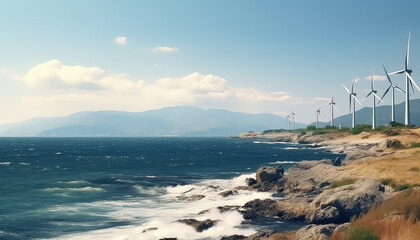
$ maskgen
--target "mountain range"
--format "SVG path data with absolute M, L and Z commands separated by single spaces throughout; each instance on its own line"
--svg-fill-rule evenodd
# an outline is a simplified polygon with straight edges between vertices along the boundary
M 182 106 L 178 107 L 170 107 L 142 112 L 103 111 L 91 112 L 79 112 L 67 116 L 57 117 L 51 117 L 30 119 L 22 122 L 0 125 L 0 136 L 5 137 L 80 137 L 94 136 L 137 137 L 142 136 L 146 137 L 157 136 L 236 136 L 243 132 L 254 131 L 262 131 L 268 129 L 273 129 L 286 128 L 286 122 L 285 118 L 271 114 L 250 114 L 217 109 L 204 110 L 195 107 Z M 307 124 L 296 123 L 296 128 L 305 127 Z

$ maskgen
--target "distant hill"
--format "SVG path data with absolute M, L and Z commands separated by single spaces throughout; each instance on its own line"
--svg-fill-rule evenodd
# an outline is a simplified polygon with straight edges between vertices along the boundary
M 271 114 L 250 114 L 213 109 L 209 110 L 204 110 L 194 107 L 170 107 L 138 113 L 115 111 L 81 112 L 61 117 L 36 118 L 17 123 L 0 125 L 0 136 L 23 137 L 39 136 L 44 137 L 103 136 L 119 136 L 123 137 L 146 136 L 236 136 L 243 132 L 254 131 L 262 131 L 268 129 L 273 129 L 286 128 L 286 123 L 285 118 Z M 296 127 L 305 127 L 307 124 L 296 123 Z
M 380 105 L 376 107 L 376 116 L 377 126 L 388 124 L 391 120 L 391 106 L 387 105 L 383 106 Z M 356 124 L 372 124 L 372 107 L 364 107 L 356 112 Z M 410 101 L 411 119 L 411 124 L 420 125 L 420 99 L 415 99 Z M 404 123 L 405 105 L 404 101 L 402 103 L 395 105 L 395 117 L 397 122 Z M 342 116 L 335 118 L 334 123 L 337 127 L 340 122 L 342 126 L 351 127 L 351 114 L 347 114 Z M 323 120 L 330 119 L 330 109 L 324 109 L 321 116 Z M 321 122 L 318 124 L 322 127 L 326 125 L 330 125 L 330 121 L 326 122 Z M 311 125 L 315 125 L 315 122 L 310 124 Z

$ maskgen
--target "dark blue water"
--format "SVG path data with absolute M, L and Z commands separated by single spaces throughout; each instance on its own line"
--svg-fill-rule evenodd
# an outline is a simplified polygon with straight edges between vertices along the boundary
M 124 234 L 132 234 L 131 228 L 138 226 L 152 226 L 172 221 L 170 215 L 176 216 L 200 210 L 193 204 L 176 201 L 176 195 L 182 194 L 183 188 L 193 187 L 195 191 L 206 191 L 206 199 L 200 200 L 203 206 L 213 206 L 218 199 L 209 193 L 208 186 L 215 184 L 227 187 L 240 180 L 232 178 L 255 172 L 260 166 L 280 163 L 286 168 L 301 160 L 316 160 L 339 156 L 309 146 L 289 144 L 272 144 L 246 139 L 218 138 L 0 138 L 0 239 L 55 238 L 65 236 L 73 236 L 77 239 L 89 236 L 95 229 L 106 233 L 102 238 L 113 238 L 115 231 L 120 236 Z M 229 204 L 252 198 L 251 193 L 243 192 L 236 199 L 232 197 L 227 200 Z M 197 238 L 192 235 L 185 233 L 184 238 Z M 164 236 L 170 233 L 158 232 L 156 236 Z M 287 228 L 284 223 L 279 223 L 279 228 Z M 177 214 L 174 209 L 179 209 Z

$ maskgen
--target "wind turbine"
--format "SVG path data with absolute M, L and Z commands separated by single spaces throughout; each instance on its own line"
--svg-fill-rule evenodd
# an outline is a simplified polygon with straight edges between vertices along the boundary
M 315 107 L 316 109 L 316 128 L 318 128 L 318 123 L 320 115 L 320 106 L 319 109 L 316 105 Z
M 392 82 L 387 71 L 383 65 L 383 68 L 386 74 L 387 80 L 388 80 L 390 84 L 388 88 L 386 90 L 381 98 L 381 101 L 388 92 L 391 88 L 392 86 L 391 97 L 391 104 L 392 108 L 391 115 L 391 121 L 394 122 L 395 120 L 395 96 L 394 98 L 395 93 L 395 89 L 396 89 L 404 93 L 406 92 L 399 87 L 392 83 Z M 379 100 L 378 105 L 380 102 Z
M 359 101 L 356 96 L 358 95 L 354 92 L 354 88 L 355 82 L 357 77 L 355 77 L 355 78 L 352 82 L 351 92 L 343 83 L 342 85 L 344 88 L 349 94 L 349 113 L 351 110 L 352 97 L 355 100 L 354 102 L 353 103 L 352 120 L 352 128 L 354 128 L 355 124 L 355 101 L 357 101 L 360 105 L 362 105 L 360 101 Z
M 292 116 L 293 126 L 293 130 L 295 130 L 295 114 L 293 111 L 290 115 Z
M 374 73 L 372 69 L 371 84 L 371 91 L 367 94 L 363 100 L 370 96 L 372 93 L 373 97 L 372 115 L 372 129 L 375 129 L 376 127 L 376 104 L 375 97 L 381 101 L 382 101 L 377 94 L 377 92 L 378 91 L 374 90 Z
M 405 73 L 406 77 L 406 87 L 405 96 L 406 94 L 405 101 L 405 125 L 410 125 L 410 117 L 409 94 L 410 84 L 412 89 L 413 87 L 413 83 L 420 92 L 420 89 L 413 79 L 411 75 L 412 71 L 411 69 L 408 69 L 409 55 L 409 51 L 410 39 L 411 33 L 409 33 L 408 41 L 407 46 L 405 59 L 404 64 L 404 69 L 390 73 L 389 75 L 396 74 L 400 74 Z
M 286 120 L 287 130 L 290 130 L 290 116 L 288 115 L 286 115 Z
M 335 105 L 333 94 L 332 95 L 330 104 L 329 102 L 328 105 L 331 105 L 331 124 L 329 125 L 334 126 L 334 108 L 336 108 Z

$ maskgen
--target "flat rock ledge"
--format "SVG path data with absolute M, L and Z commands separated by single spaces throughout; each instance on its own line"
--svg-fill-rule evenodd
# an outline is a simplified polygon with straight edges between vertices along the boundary
M 206 230 L 212 227 L 220 221 L 218 220 L 212 220 L 208 219 L 201 221 L 199 221 L 195 219 L 181 219 L 176 222 L 178 222 L 191 226 L 198 232 L 201 232 Z

